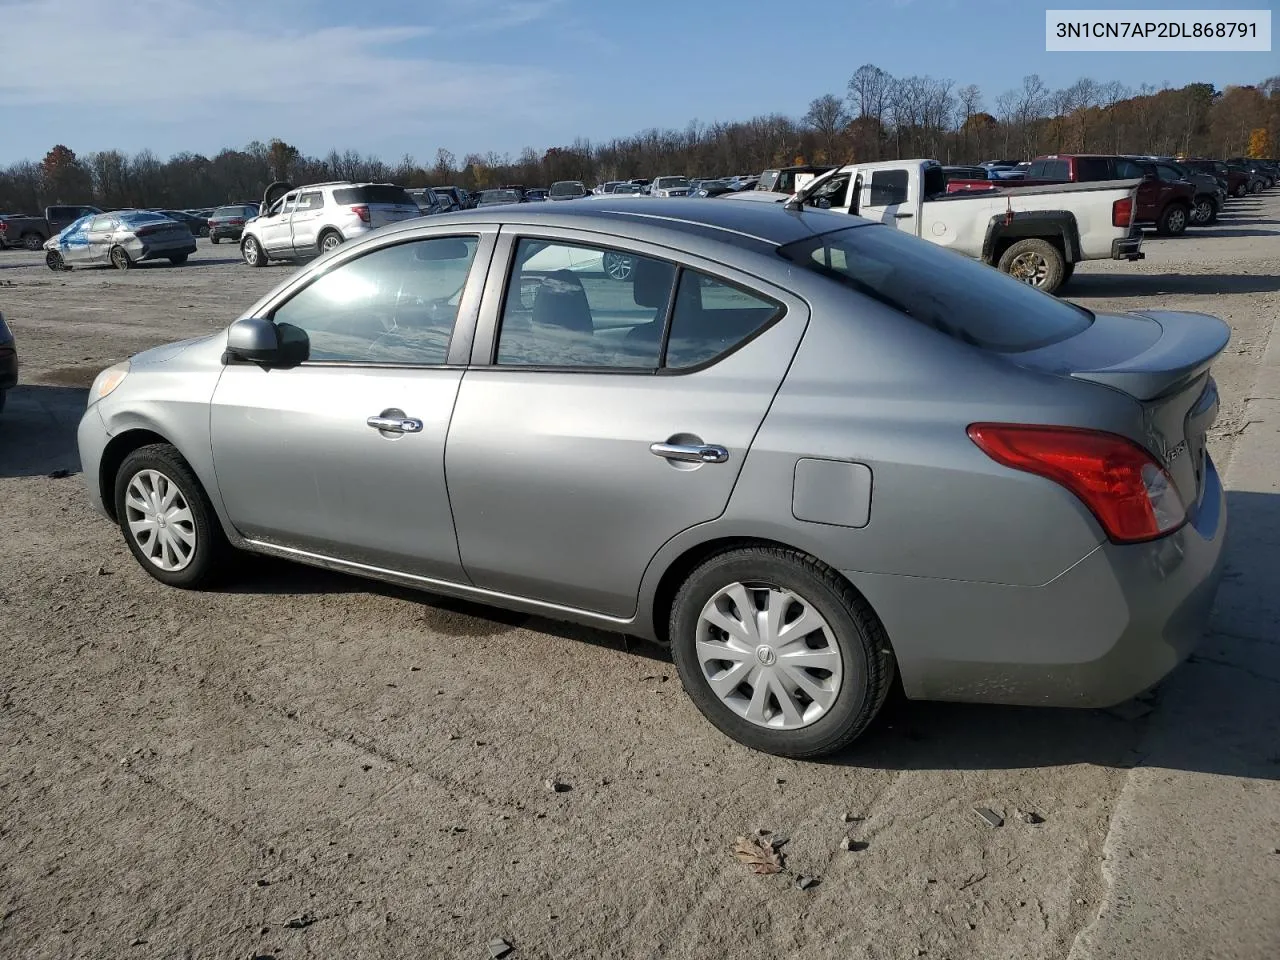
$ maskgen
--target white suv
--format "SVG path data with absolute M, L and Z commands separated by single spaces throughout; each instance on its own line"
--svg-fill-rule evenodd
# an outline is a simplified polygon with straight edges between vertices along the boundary
M 293 188 L 261 214 L 245 223 L 240 248 L 247 264 L 256 267 L 264 266 L 270 259 L 302 259 L 328 252 L 347 240 L 388 224 L 422 216 L 419 207 L 403 188 L 390 184 L 332 182 Z
M 650 195 L 654 197 L 672 197 L 687 196 L 689 192 L 689 180 L 682 176 L 663 176 L 655 179 L 650 186 Z

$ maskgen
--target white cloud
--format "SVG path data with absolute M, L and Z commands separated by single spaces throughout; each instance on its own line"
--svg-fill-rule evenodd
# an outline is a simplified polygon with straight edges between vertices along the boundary
M 316 141 L 360 142 L 360 131 L 380 124 L 379 134 L 429 130 L 433 123 L 483 113 L 487 121 L 530 114 L 553 96 L 557 78 L 543 70 L 492 63 L 450 61 L 457 30 L 494 30 L 530 22 L 548 15 L 561 1 L 471 2 L 444 23 L 308 27 L 286 18 L 287 2 L 264 14 L 251 5 L 217 0 L 128 0 L 111 4 L 95 0 L 0 0 L 0 63 L 5 63 L 0 105 L 99 109 L 127 124 L 224 124 L 233 143 L 238 131 L 267 130 L 270 136 L 309 131 Z M 359 22 L 359 5 L 353 5 L 353 19 Z

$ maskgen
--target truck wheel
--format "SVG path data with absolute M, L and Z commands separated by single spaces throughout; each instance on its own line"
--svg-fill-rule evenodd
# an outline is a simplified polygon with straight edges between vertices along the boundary
M 1063 282 L 1066 263 L 1060 250 L 1049 242 L 1041 239 L 1025 239 L 1012 244 L 1003 254 L 998 263 L 998 268 L 1015 279 L 1048 293 L 1054 292 Z
M 44 239 L 38 234 L 33 232 L 29 232 L 22 235 L 21 240 L 26 250 L 33 251 L 38 251 L 43 247 Z
M 1189 212 L 1187 207 L 1180 203 L 1170 203 L 1161 213 L 1156 222 L 1156 230 L 1158 234 L 1166 236 L 1178 236 L 1185 232 L 1189 219 Z

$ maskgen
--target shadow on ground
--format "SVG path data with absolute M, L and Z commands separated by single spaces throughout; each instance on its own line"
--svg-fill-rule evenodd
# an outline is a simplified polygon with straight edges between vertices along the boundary
M 1280 543 L 1269 539 L 1280 527 L 1280 495 L 1228 492 L 1228 510 L 1233 530 L 1241 531 L 1228 542 L 1227 570 L 1214 619 L 1215 629 L 1189 663 L 1175 671 L 1173 683 L 1186 682 L 1186 672 L 1205 668 L 1250 671 L 1263 681 L 1234 686 L 1233 702 L 1216 716 L 1208 737 L 1194 716 L 1187 718 L 1185 736 L 1165 737 L 1158 761 L 1161 766 L 1254 779 L 1280 780 L 1280 742 L 1275 739 L 1275 698 L 1280 692 L 1280 596 L 1259 596 L 1258 583 L 1280 584 Z M 1125 715 L 1125 711 L 1072 710 L 910 702 L 898 693 L 866 735 L 843 754 L 827 762 L 850 766 L 889 769 L 1012 769 L 1084 763 L 1127 768 L 1147 759 L 1135 750 L 1149 717 Z M 667 662 L 668 652 L 650 643 L 595 629 L 502 610 L 270 558 L 239 555 L 222 591 L 232 594 L 298 596 L 358 591 L 381 595 L 420 605 L 427 628 L 456 637 L 488 636 L 523 628 Z M 74 433 L 87 396 L 84 389 L 35 385 L 16 388 L 0 420 L 0 477 L 39 477 L 62 469 L 79 470 Z M 1159 687 L 1148 704 L 1139 704 L 1135 712 L 1162 708 Z
M 1076 274 L 1063 288 L 1062 295 L 1072 298 L 1083 297 L 1116 298 L 1187 294 L 1216 296 L 1280 291 L 1280 276 L 1243 274 L 1085 274 Z

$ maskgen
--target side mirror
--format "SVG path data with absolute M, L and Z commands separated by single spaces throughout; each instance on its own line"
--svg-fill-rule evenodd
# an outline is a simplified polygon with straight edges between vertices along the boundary
M 254 317 L 238 320 L 229 327 L 226 351 L 230 357 L 268 367 L 293 367 L 309 359 L 309 338 L 304 330 L 289 324 L 276 324 L 267 319 Z

